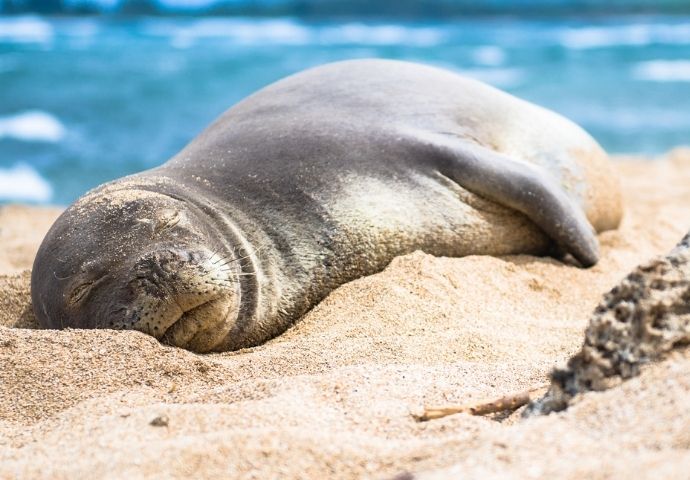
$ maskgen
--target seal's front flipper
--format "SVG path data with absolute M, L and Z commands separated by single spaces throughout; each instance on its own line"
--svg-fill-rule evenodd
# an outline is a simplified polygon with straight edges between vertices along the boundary
M 585 268 L 593 265 L 599 260 L 599 245 L 594 231 L 583 210 L 548 172 L 533 164 L 515 159 L 449 134 L 438 134 L 426 132 L 415 132 L 414 139 L 427 150 L 423 154 L 434 156 L 442 173 L 467 190 L 523 213 L 546 233 L 560 248 L 573 255 Z

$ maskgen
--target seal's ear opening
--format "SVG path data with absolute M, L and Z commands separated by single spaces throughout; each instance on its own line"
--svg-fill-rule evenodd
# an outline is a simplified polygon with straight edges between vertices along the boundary
M 83 299 L 87 297 L 94 283 L 93 281 L 87 281 L 77 285 L 77 286 L 71 289 L 67 296 L 67 305 L 73 306 L 81 303 Z

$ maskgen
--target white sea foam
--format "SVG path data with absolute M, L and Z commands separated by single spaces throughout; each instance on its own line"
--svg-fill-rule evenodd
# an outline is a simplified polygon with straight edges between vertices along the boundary
M 156 36 L 170 37 L 171 45 L 177 48 L 187 48 L 204 39 L 225 39 L 240 45 L 306 45 L 310 44 L 331 45 L 366 45 L 379 46 L 404 44 L 410 46 L 426 47 L 436 45 L 443 41 L 446 34 L 442 29 L 427 27 L 413 27 L 385 24 L 366 24 L 354 22 L 314 26 L 291 19 L 208 18 L 181 25 L 159 20 L 149 21 L 144 27 L 144 33 Z
M 50 200 L 52 196 L 52 186 L 32 168 L 24 164 L 18 164 L 8 169 L 0 169 L 0 200 L 39 202 L 46 202 Z
M 36 17 L 27 16 L 17 17 L 0 18 L 0 43 L 48 43 L 52 41 L 54 34 L 53 27 L 47 22 Z
M 643 129 L 675 131 L 690 128 L 690 117 L 686 112 L 660 108 L 607 108 L 591 105 L 584 105 L 579 108 L 569 112 L 568 116 L 578 123 L 590 128 L 595 127 L 611 131 L 626 132 L 635 131 Z
M 401 44 L 424 47 L 438 45 L 443 39 L 444 35 L 441 29 L 425 27 L 408 27 L 397 25 L 370 25 L 359 23 L 346 23 L 341 25 L 325 27 L 316 31 L 317 41 L 323 45 L 346 44 L 369 45 L 397 45 Z
M 192 46 L 197 40 L 212 39 L 226 39 L 241 45 L 263 45 L 270 44 L 293 45 L 301 45 L 309 43 L 312 38 L 309 29 L 291 20 L 285 19 L 253 20 L 239 19 L 209 18 L 182 25 L 154 21 L 145 25 L 144 30 L 146 34 L 157 36 L 171 36 L 171 45 L 177 48 L 186 48 Z
M 473 58 L 476 63 L 487 66 L 499 66 L 505 63 L 506 57 L 505 52 L 501 47 L 487 45 L 485 46 L 477 47 L 472 53 Z
M 58 142 L 64 138 L 66 130 L 57 118 L 43 111 L 34 110 L 28 111 L 5 117 L 0 117 L 0 138 L 6 137 L 24 141 L 43 142 Z
M 690 44 L 690 24 L 678 24 L 650 23 L 648 24 L 614 25 L 609 26 L 574 28 L 568 28 L 558 33 L 560 43 L 569 49 L 587 49 L 617 46 L 639 46 L 653 44 Z
M 651 61 L 641 62 L 635 65 L 632 70 L 633 78 L 646 81 L 667 82 L 690 82 L 690 60 L 655 60 Z
M 648 26 L 642 25 L 630 25 L 622 27 L 592 27 L 567 29 L 561 32 L 560 39 L 562 44 L 568 48 L 573 49 L 587 49 L 612 46 L 617 45 L 644 45 L 651 42 L 651 34 Z

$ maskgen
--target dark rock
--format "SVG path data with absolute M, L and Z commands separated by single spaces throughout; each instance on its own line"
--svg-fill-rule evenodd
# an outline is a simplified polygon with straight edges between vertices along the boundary
M 566 409 L 576 395 L 590 391 L 601 391 L 619 384 L 624 380 L 637 375 L 643 364 L 663 358 L 672 349 L 690 344 L 690 233 L 667 256 L 656 258 L 638 267 L 609 292 L 594 312 L 585 333 L 584 344 L 579 352 L 569 360 L 565 369 L 552 371 L 550 388 L 543 398 L 530 404 L 525 411 L 524 416 L 545 414 Z

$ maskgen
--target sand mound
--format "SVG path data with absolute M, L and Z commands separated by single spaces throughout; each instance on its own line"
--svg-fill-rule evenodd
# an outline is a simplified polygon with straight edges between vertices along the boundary
M 689 476 L 690 414 L 687 410 L 690 388 L 690 357 L 680 350 L 663 362 L 643 368 L 642 375 L 604 392 L 586 394 L 565 412 L 522 421 L 519 414 L 495 419 L 457 415 L 419 424 L 411 415 L 426 404 L 463 403 L 547 384 L 547 373 L 580 349 L 587 320 L 603 294 L 640 262 L 669 251 L 690 227 L 690 154 L 678 151 L 667 162 L 649 163 L 629 161 L 620 164 L 628 208 L 622 229 L 601 235 L 603 259 L 594 269 L 582 270 L 553 260 L 525 256 L 503 257 L 434 258 L 421 252 L 396 259 L 384 272 L 342 286 L 284 335 L 262 346 L 234 353 L 199 355 L 164 346 L 138 332 L 82 331 L 48 331 L 23 328 L 33 321 L 26 311 L 28 273 L 33 253 L 54 212 L 14 207 L 12 223 L 1 223 L 8 254 L 0 263 L 8 266 L 0 283 L 0 477 L 63 478 L 233 477 L 242 478 L 387 478 L 406 471 L 421 472 L 420 477 L 513 478 L 607 478 L 615 475 L 654 478 Z M 27 220 L 38 216 L 42 215 L 46 224 Z

